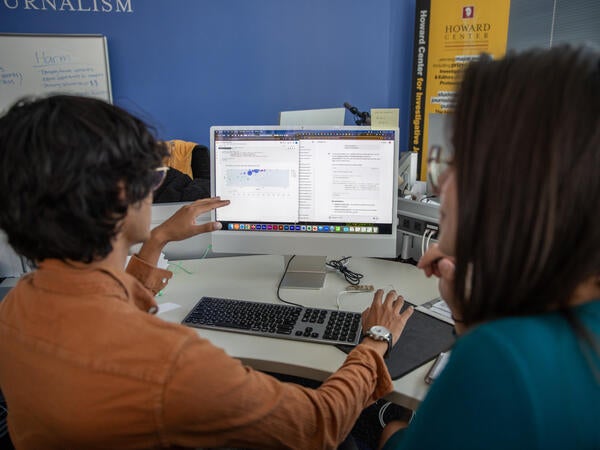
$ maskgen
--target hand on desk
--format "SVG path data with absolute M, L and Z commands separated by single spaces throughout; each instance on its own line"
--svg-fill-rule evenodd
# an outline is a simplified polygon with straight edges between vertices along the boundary
M 363 330 L 367 330 L 376 325 L 381 325 L 387 328 L 392 334 L 392 344 L 395 345 L 413 311 L 412 305 L 400 314 L 400 312 L 404 304 L 404 300 L 402 296 L 398 296 L 395 291 L 389 291 L 383 299 L 384 291 L 380 289 L 375 292 L 372 304 L 362 313 L 362 320 Z M 362 342 L 375 347 L 383 350 L 382 355 L 387 349 L 387 344 L 383 342 L 369 339 Z
M 151 231 L 150 237 L 143 245 L 138 255 L 142 259 L 151 264 L 155 264 L 162 250 L 167 243 L 174 241 L 180 241 L 202 233 L 210 232 L 221 228 L 220 222 L 208 222 L 200 225 L 196 224 L 196 219 L 199 215 L 217 208 L 225 206 L 229 204 L 229 200 L 221 200 L 219 196 L 195 201 L 182 207 L 178 210 L 168 219 Z

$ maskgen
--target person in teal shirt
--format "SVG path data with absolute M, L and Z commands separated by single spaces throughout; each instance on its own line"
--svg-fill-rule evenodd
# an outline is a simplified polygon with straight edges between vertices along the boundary
M 391 422 L 382 434 L 383 449 L 600 449 L 600 51 L 587 47 L 560 46 L 549 50 L 531 50 L 494 61 L 484 55 L 465 70 L 451 124 L 451 146 L 432 148 L 429 154 L 429 182 L 441 192 L 440 240 L 428 250 L 419 263 L 427 276 L 438 276 L 440 292 L 451 309 L 459 336 L 446 367 L 432 387 L 410 423 Z

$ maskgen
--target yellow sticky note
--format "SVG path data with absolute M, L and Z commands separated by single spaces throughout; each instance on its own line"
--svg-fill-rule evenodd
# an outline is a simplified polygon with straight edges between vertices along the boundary
M 372 108 L 371 111 L 371 129 L 384 129 L 397 128 L 399 125 L 399 108 Z

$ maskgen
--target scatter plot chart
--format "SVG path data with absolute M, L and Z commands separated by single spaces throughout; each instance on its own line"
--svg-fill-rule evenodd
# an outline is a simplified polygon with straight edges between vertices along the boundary
M 230 169 L 226 170 L 225 183 L 231 187 L 241 187 L 281 188 L 288 189 L 290 182 L 290 171 L 287 169 L 262 169 L 258 168 L 238 169 Z

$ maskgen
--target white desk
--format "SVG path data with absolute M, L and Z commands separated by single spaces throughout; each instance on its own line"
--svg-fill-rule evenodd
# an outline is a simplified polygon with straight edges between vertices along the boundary
M 180 323 L 202 295 L 244 299 L 277 303 L 276 289 L 284 268 L 282 256 L 243 256 L 197 260 L 188 260 L 172 262 L 173 277 L 161 296 L 157 297 L 159 304 L 176 303 L 182 307 L 159 314 L 162 319 Z M 201 329 L 198 333 L 226 351 L 230 355 L 259 370 L 298 376 L 322 381 L 339 368 L 347 355 L 333 346 Z M 352 258 L 348 265 L 351 270 L 364 274 L 361 284 L 372 284 L 387 291 L 393 288 L 414 304 L 421 304 L 439 295 L 436 281 L 425 277 L 422 272 L 411 265 L 390 261 L 366 258 Z M 340 273 L 333 271 L 327 274 L 324 288 L 317 290 L 281 289 L 281 298 L 304 305 L 335 309 L 337 296 L 348 284 Z M 415 410 L 428 389 L 424 379 L 431 362 L 394 381 L 394 390 L 386 399 Z M 362 312 L 371 302 L 373 293 L 343 294 L 340 299 L 341 309 L 351 311 Z

